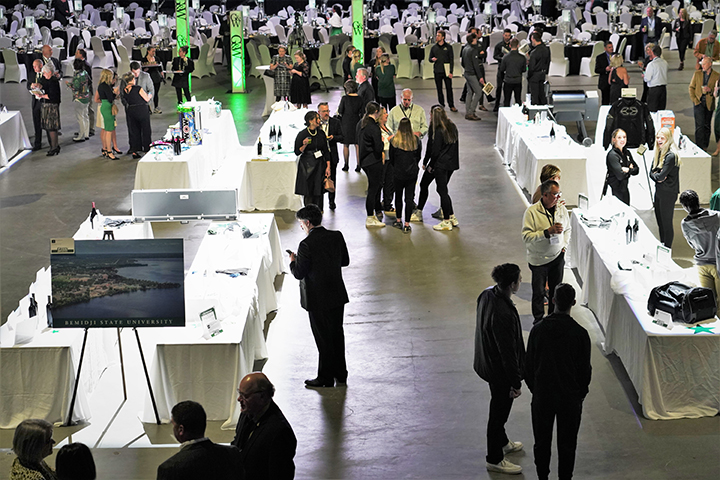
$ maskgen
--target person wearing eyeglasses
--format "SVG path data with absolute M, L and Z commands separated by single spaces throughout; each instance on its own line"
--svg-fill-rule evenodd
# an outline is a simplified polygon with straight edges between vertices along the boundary
M 243 377 L 238 388 L 238 401 L 241 407 L 241 412 L 236 429 L 235 439 L 230 443 L 240 450 L 242 463 L 245 470 L 245 478 L 257 480 L 282 480 L 294 478 L 295 470 L 294 458 L 297 446 L 297 440 L 291 426 L 274 400 L 275 387 L 262 372 L 254 372 Z
M 12 445 L 12 450 L 17 456 L 12 465 L 10 473 L 10 480 L 38 479 L 49 480 L 57 480 L 57 475 L 44 459 L 52 454 L 53 446 L 55 442 L 53 438 L 53 425 L 43 419 L 28 419 L 21 422 L 15 430 Z
M 545 315 L 544 305 L 546 282 L 549 290 L 548 311 L 552 312 L 554 308 L 553 299 L 555 287 L 562 282 L 564 270 L 564 254 L 570 239 L 571 232 L 569 215 L 567 209 L 559 200 L 561 195 L 559 184 L 553 180 L 547 180 L 541 186 L 541 199 L 526 209 L 523 220 L 522 237 L 525 244 L 528 263 L 532 274 L 532 296 L 531 305 L 534 324 L 540 321 Z

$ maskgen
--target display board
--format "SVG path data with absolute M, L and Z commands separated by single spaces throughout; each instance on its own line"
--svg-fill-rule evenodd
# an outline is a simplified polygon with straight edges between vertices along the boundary
M 245 61 L 244 24 L 244 16 L 242 10 L 234 10 L 229 12 L 230 34 L 231 66 L 232 93 L 246 93 Z
M 188 0 L 176 0 L 175 5 L 176 33 L 178 49 L 183 46 L 190 47 L 189 38 L 189 31 L 190 33 L 189 24 Z M 191 91 L 192 89 L 191 81 L 192 83 L 191 75 L 188 75 L 188 84 Z
M 352 0 L 352 16 L 353 46 L 360 51 L 363 59 L 365 58 L 364 55 L 364 2 L 361 0 Z

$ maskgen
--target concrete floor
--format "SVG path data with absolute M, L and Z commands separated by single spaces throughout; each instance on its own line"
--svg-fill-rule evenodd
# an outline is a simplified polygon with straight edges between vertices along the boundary
M 483 113 L 481 122 L 465 122 L 460 113 L 452 115 L 461 133 L 461 168 L 449 187 L 461 228 L 449 232 L 433 232 L 429 215 L 439 204 L 434 191 L 425 212 L 427 224 L 414 224 L 411 236 L 394 229 L 368 230 L 364 227 L 365 176 L 352 171 L 338 174 L 338 210 L 325 214 L 325 226 L 343 231 L 350 251 L 351 265 L 343 271 L 350 295 L 345 322 L 350 387 L 319 392 L 303 388 L 303 379 L 314 376 L 316 352 L 305 312 L 300 308 L 297 282 L 290 275 L 278 279 L 280 308 L 268 325 L 269 358 L 263 369 L 277 387 L 276 399 L 298 436 L 297 478 L 389 479 L 404 478 L 503 478 L 485 471 L 485 432 L 490 389 L 472 371 L 475 301 L 480 291 L 492 283 L 489 270 L 498 263 L 513 262 L 522 266 L 524 283 L 516 299 L 526 336 L 531 326 L 529 272 L 519 231 L 525 205 L 493 147 L 496 122 L 494 115 Z M 72 235 L 95 201 L 104 214 L 128 214 L 136 162 L 127 156 L 114 163 L 99 157 L 99 138 L 74 146 L 70 139 L 75 127 L 68 92 L 63 90 L 62 154 L 47 158 L 44 151 L 30 154 L 0 176 L 0 317 L 4 320 L 24 294 L 38 269 L 49 264 L 48 238 Z M 720 472 L 720 419 L 647 421 L 620 360 L 614 355 L 604 356 L 599 344 L 604 340 L 591 311 L 577 306 L 572 315 L 590 331 L 593 342 L 593 379 L 585 406 L 576 463 L 576 479 L 715 479 Z M 119 400 L 116 365 L 107 371 L 91 400 L 94 414 L 90 424 L 54 430 L 59 444 L 80 440 L 92 446 L 101 479 L 151 479 L 160 463 L 175 452 L 169 426 L 143 425 L 136 419 L 144 382 L 130 383 L 131 400 L 123 405 Z M 260 127 L 264 90 L 261 79 L 250 79 L 250 94 L 227 96 L 227 75 L 194 80 L 194 89 L 202 99 L 213 96 L 233 111 L 241 144 L 252 144 Z M 535 478 L 531 446 L 530 395 L 527 389 L 515 403 L 507 428 L 511 439 L 525 442 L 526 450 L 510 458 L 525 468 L 524 477 Z M 694 132 L 687 87 L 692 71 L 670 72 L 669 103 L 685 133 Z M 31 115 L 25 85 L 0 84 L 0 102 L 21 111 L 32 135 Z M 276 217 L 284 248 L 294 249 L 303 236 L 291 212 L 277 212 Z M 156 225 L 155 236 L 184 236 L 191 259 L 198 241 L 198 226 Z M 413 87 L 416 102 L 426 108 L 436 102 L 433 82 L 399 80 L 399 87 Z M 10 469 L 12 431 L 0 431 L 0 479 Z M 554 87 L 594 89 L 596 77 L 551 78 Z M 677 228 L 673 256 L 684 261 L 692 255 Z M 155 138 L 174 120 L 171 113 L 152 117 Z M 233 435 L 212 422 L 207 432 L 214 441 L 229 442 Z M 340 99 L 340 90 L 313 94 L 313 102 L 328 100 L 333 111 Z M 170 113 L 175 98 L 171 88 L 161 88 L 161 107 Z M 121 150 L 127 150 L 127 131 L 122 117 L 118 119 Z M 631 86 L 640 84 L 636 67 L 631 67 Z M 717 164 L 714 158 L 713 187 L 717 187 Z M 455 79 L 456 99 L 463 83 Z M 495 67 L 489 67 L 489 78 L 494 78 Z M 565 280 L 575 282 L 569 269 Z

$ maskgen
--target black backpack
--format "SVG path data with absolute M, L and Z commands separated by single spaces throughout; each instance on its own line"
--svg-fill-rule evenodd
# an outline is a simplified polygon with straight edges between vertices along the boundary
M 671 282 L 652 289 L 648 299 L 648 311 L 651 316 L 655 315 L 657 309 L 671 314 L 673 322 L 692 324 L 715 317 L 717 306 L 714 293 L 710 289 L 701 287 L 690 287 L 678 282 Z

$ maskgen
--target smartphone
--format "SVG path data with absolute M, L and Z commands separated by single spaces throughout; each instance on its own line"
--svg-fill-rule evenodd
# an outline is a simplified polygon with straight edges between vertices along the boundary
M 288 249 L 287 249 L 286 248 L 286 252 L 290 255 L 294 253 L 290 250 Z

